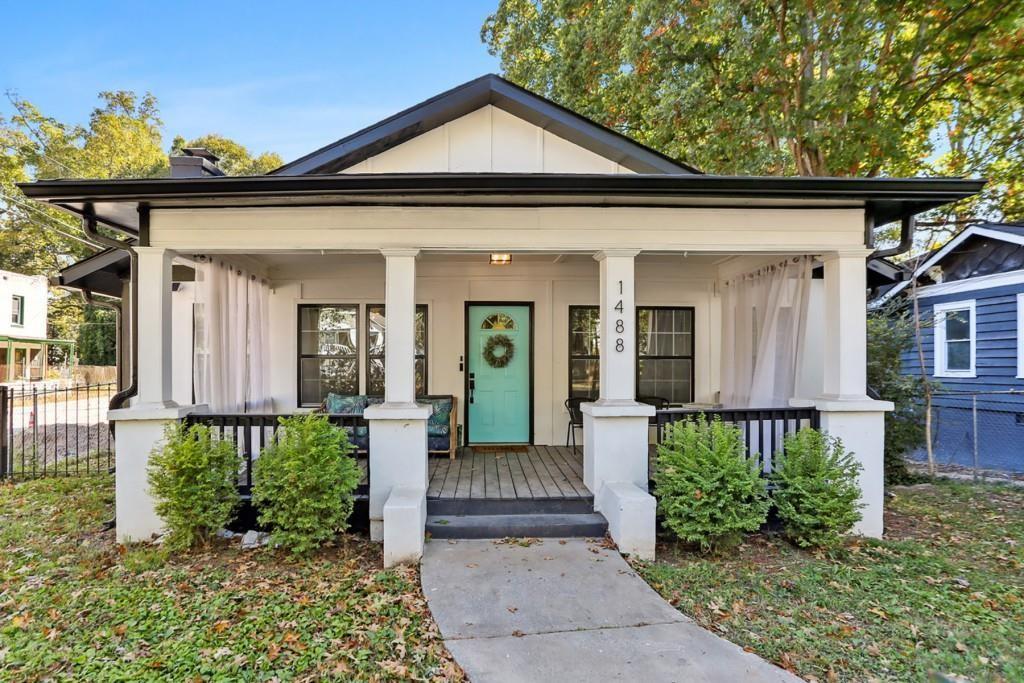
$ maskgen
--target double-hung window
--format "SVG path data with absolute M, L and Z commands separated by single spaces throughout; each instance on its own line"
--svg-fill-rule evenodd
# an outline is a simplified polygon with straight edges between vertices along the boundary
M 385 313 L 385 307 L 382 303 L 366 306 L 367 352 L 367 394 L 371 396 L 383 396 L 385 383 L 385 344 L 387 327 Z M 416 396 L 423 396 L 427 394 L 427 366 L 426 362 L 427 346 L 427 305 L 416 305 L 415 324 L 415 346 L 414 351 Z
M 935 377 L 975 377 L 976 336 L 976 321 L 975 300 L 941 303 L 934 305 L 934 339 L 935 343 L 934 373 Z
M 20 295 L 12 295 L 11 322 L 14 325 L 20 327 L 24 325 L 24 320 L 25 316 L 24 311 L 24 296 Z
M 638 397 L 661 398 L 673 404 L 688 403 L 694 401 L 694 309 L 690 307 L 637 307 L 637 381 L 635 389 Z M 597 398 L 599 392 L 599 336 L 600 308 L 595 306 L 569 306 L 569 397 Z
M 298 306 L 299 328 L 299 401 L 301 406 L 315 406 L 320 404 L 328 393 L 347 395 L 359 394 L 359 356 L 358 349 L 359 331 L 358 327 L 359 311 L 357 305 L 317 304 L 302 304 Z

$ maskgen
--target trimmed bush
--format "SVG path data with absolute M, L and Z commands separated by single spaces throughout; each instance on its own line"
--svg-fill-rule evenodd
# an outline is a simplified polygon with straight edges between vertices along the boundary
M 354 503 L 353 493 L 363 475 L 355 460 L 347 456 L 352 449 L 345 431 L 330 424 L 325 415 L 309 414 L 280 419 L 276 439 L 263 450 L 253 466 L 253 499 L 260 523 L 267 526 L 271 534 L 270 542 L 298 553 L 305 553 L 324 544 L 346 528 Z
M 174 423 L 167 427 L 163 446 L 153 450 L 148 467 L 148 481 L 150 492 L 156 501 L 155 510 L 167 527 L 168 533 L 164 541 L 165 546 L 172 549 L 181 549 L 208 543 L 213 534 L 230 522 L 239 501 L 237 482 L 240 460 L 236 447 L 231 441 L 214 438 L 208 427 L 201 425 L 186 426 L 182 423 Z
M 784 452 L 777 457 L 772 480 L 777 485 L 772 497 L 787 536 L 800 547 L 835 547 L 861 517 L 859 499 L 861 493 L 856 480 L 861 467 L 843 447 L 839 440 L 809 427 L 785 437 Z
M 695 419 L 667 425 L 665 437 L 658 450 L 655 480 L 659 511 L 664 517 L 664 524 L 681 539 L 699 545 L 702 551 L 727 548 L 738 544 L 745 532 L 757 531 L 766 520 L 769 505 L 766 481 L 761 477 L 757 459 L 747 457 L 741 430 L 734 425 L 724 423 L 719 419 L 709 422 L 702 415 Z

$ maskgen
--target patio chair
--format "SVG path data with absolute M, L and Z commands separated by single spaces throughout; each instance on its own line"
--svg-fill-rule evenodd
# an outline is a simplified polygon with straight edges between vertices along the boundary
M 584 402 L 591 402 L 593 399 L 585 397 L 571 397 L 566 400 L 564 404 L 569 416 L 569 421 L 567 427 L 567 433 L 566 446 L 570 446 L 570 437 L 574 449 L 576 446 L 575 429 L 583 429 L 583 416 L 580 405 Z

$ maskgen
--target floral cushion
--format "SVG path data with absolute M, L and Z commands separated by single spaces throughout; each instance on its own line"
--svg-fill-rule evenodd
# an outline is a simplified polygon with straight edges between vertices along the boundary
M 357 414 L 361 415 L 367 406 L 367 397 L 363 395 L 345 396 L 329 393 L 324 402 L 325 412 L 329 414 Z
M 428 420 L 427 431 L 428 436 L 447 436 L 450 432 L 450 424 L 439 425 L 431 424 Z
M 431 427 L 443 427 L 447 430 L 450 424 L 450 418 L 452 407 L 452 403 L 450 398 L 445 397 L 443 398 L 430 398 L 418 399 L 419 402 L 432 405 L 433 411 L 428 420 L 428 435 Z M 447 434 L 447 431 L 435 435 Z

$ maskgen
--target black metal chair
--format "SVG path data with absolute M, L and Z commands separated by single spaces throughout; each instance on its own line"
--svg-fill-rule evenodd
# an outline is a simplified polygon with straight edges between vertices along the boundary
M 576 428 L 583 429 L 583 415 L 580 407 L 582 403 L 594 400 L 586 397 L 571 397 L 566 400 L 564 404 L 569 416 L 569 420 L 567 428 L 567 433 L 566 446 L 570 446 L 570 436 L 573 448 L 576 448 L 576 443 L 575 432 Z
M 658 410 L 663 410 L 668 408 L 670 404 L 669 400 L 661 397 L 653 396 L 638 396 L 636 399 L 638 402 L 654 406 Z M 654 425 L 658 425 L 657 414 L 649 419 L 649 424 Z

